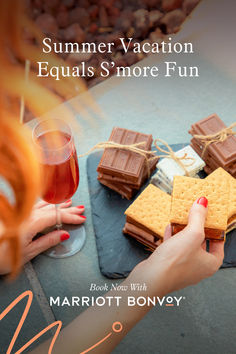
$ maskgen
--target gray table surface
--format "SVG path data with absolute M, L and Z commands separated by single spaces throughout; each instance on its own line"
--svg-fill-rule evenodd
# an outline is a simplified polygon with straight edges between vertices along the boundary
M 200 77 L 193 79 L 175 77 L 171 78 L 159 77 L 155 79 L 147 78 L 130 78 L 124 79 L 112 78 L 92 89 L 91 93 L 107 118 L 97 128 L 83 123 L 80 116 L 76 117 L 83 127 L 84 135 L 76 140 L 78 153 L 83 153 L 96 143 L 107 139 L 113 126 L 119 126 L 147 133 L 152 133 L 154 137 L 165 139 L 168 143 L 181 143 L 189 140 L 188 129 L 192 123 L 210 114 L 216 112 L 227 125 L 235 121 L 236 104 L 235 95 L 235 71 L 228 72 L 235 50 L 234 46 L 228 43 L 228 56 L 219 66 L 219 60 L 214 60 L 214 48 L 210 46 L 217 32 L 226 31 L 231 22 L 217 21 L 217 15 L 214 21 L 217 25 L 207 31 L 208 46 L 200 46 L 206 40 L 203 35 L 193 37 L 199 51 L 192 56 L 171 56 L 171 60 L 175 60 L 184 65 L 197 64 L 200 69 Z M 235 337 L 235 324 L 236 308 L 235 304 L 236 284 L 236 269 L 226 269 L 219 271 L 211 278 L 205 280 L 196 286 L 179 291 L 186 299 L 182 306 L 169 309 L 157 307 L 153 308 L 148 314 L 127 336 L 114 351 L 114 353 L 189 353 L 193 354 L 202 353 L 236 353 Z M 65 326 L 84 310 L 78 307 L 49 307 L 48 300 L 50 296 L 79 296 L 88 295 L 91 283 L 101 284 L 112 282 L 103 277 L 99 271 L 95 240 L 92 222 L 86 172 L 86 158 L 81 158 L 80 163 L 80 184 L 76 194 L 73 198 L 73 205 L 85 204 L 87 220 L 86 225 L 87 241 L 81 252 L 71 258 L 56 260 L 40 255 L 29 264 L 18 279 L 12 283 L 0 282 L 0 307 L 2 311 L 14 298 L 25 290 L 32 289 L 35 295 L 34 302 L 16 345 L 22 345 L 53 319 L 61 319 Z M 20 317 L 22 310 L 19 306 L 0 326 L 0 352 L 4 351 L 16 325 L 16 318 Z M 153 55 L 142 62 L 141 65 L 163 65 L 163 58 Z M 204 8 L 196 14 L 196 22 L 205 14 Z M 228 0 L 224 4 L 233 2 Z M 213 4 L 211 0 L 206 3 Z M 217 0 L 214 5 L 219 4 Z

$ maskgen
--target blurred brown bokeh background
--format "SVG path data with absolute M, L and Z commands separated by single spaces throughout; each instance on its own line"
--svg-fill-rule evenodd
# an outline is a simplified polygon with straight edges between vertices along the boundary
M 116 66 L 131 66 L 144 58 L 147 54 L 144 53 L 134 54 L 131 45 L 128 53 L 124 53 L 119 38 L 134 38 L 136 42 L 162 42 L 166 36 L 177 32 L 180 28 L 185 19 L 199 2 L 201 0 L 49 0 L 27 0 L 27 6 L 30 15 L 39 27 L 47 37 L 51 37 L 53 41 L 62 43 L 69 42 L 93 42 L 97 43 L 104 42 L 115 42 L 115 49 L 112 54 L 73 53 L 69 54 L 60 54 L 69 66 L 80 66 L 83 61 L 88 66 L 93 66 L 95 69 L 95 74 L 93 78 L 86 77 L 87 86 L 91 87 L 106 79 L 100 76 L 101 70 L 100 65 L 102 61 L 114 61 Z M 110 70 L 110 77 L 115 71 L 115 67 Z M 33 41 L 29 34 L 27 40 Z

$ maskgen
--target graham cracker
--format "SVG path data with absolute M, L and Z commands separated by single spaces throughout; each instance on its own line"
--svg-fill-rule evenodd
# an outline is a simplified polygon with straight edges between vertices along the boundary
M 236 217 L 236 179 L 233 177 L 226 171 L 222 168 L 220 167 L 210 174 L 206 179 L 211 181 L 214 182 L 216 178 L 217 180 L 220 179 L 220 180 L 227 179 L 229 182 L 229 212 L 228 219 L 235 215 Z
M 174 224 L 187 225 L 189 211 L 194 201 L 201 196 L 205 196 L 208 200 L 208 212 L 205 224 L 205 228 L 224 231 L 227 229 L 227 225 L 229 205 L 229 182 L 227 178 L 222 179 L 217 176 L 210 179 L 199 179 L 183 176 L 175 176 L 173 186 L 172 200 L 170 218 L 170 222 Z
M 130 206 L 125 212 L 125 215 L 144 227 L 149 230 L 162 237 L 164 236 L 165 229 L 169 222 L 169 217 L 171 202 L 171 198 L 168 194 L 161 190 L 157 187 L 151 184 L 149 184 L 143 192 L 139 196 Z

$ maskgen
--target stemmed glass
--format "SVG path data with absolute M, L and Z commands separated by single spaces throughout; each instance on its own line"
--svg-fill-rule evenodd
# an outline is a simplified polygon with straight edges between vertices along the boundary
M 75 193 L 79 184 L 79 169 L 78 160 L 71 129 L 67 122 L 60 119 L 53 118 L 40 121 L 33 129 L 33 140 L 40 152 L 40 162 L 42 169 L 43 184 L 42 199 L 47 202 L 55 205 L 56 217 L 56 228 L 60 230 L 62 226 L 61 219 L 60 204 L 71 198 Z M 71 256 L 78 252 L 82 247 L 85 241 L 85 229 L 83 225 L 75 228 L 71 227 L 70 232 L 70 238 L 62 243 L 50 249 L 46 253 L 49 257 L 58 258 L 63 258 Z

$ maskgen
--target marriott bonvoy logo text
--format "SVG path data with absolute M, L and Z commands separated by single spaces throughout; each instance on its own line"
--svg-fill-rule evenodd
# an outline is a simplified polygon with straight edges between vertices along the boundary
M 173 306 L 179 307 L 183 300 L 185 300 L 185 297 L 181 296 L 148 297 L 142 296 L 100 296 L 96 297 L 92 296 L 91 297 L 85 296 L 80 297 L 76 296 L 72 296 L 71 298 L 65 297 L 62 298 L 58 296 L 56 297 L 50 297 L 49 301 L 51 306 L 66 307 L 72 307 L 77 306 L 81 307 L 86 306 L 109 306 L 107 307 L 114 306 L 118 306 L 126 300 L 128 306 L 158 306 L 175 307 Z
M 50 297 L 49 300 L 50 306 L 67 307 L 72 307 L 76 306 L 80 307 L 87 306 L 100 306 L 98 307 L 107 306 L 116 306 L 118 307 L 122 304 L 126 304 L 131 307 L 134 306 L 147 306 L 151 307 L 154 306 L 179 307 L 182 301 L 186 298 L 182 296 L 166 296 L 162 297 L 156 296 L 151 297 L 149 296 L 145 296 L 145 292 L 149 290 L 145 283 L 133 283 L 126 285 L 115 283 L 109 283 L 99 284 L 91 283 L 90 287 L 89 289 L 90 293 L 103 292 L 107 292 L 107 294 L 100 296 L 85 296 L 59 297 L 61 296 L 54 297 Z M 131 296 L 132 292 L 135 292 L 135 296 Z M 121 293 L 121 296 L 117 296 L 117 293 Z M 112 296 L 115 291 L 116 295 Z

